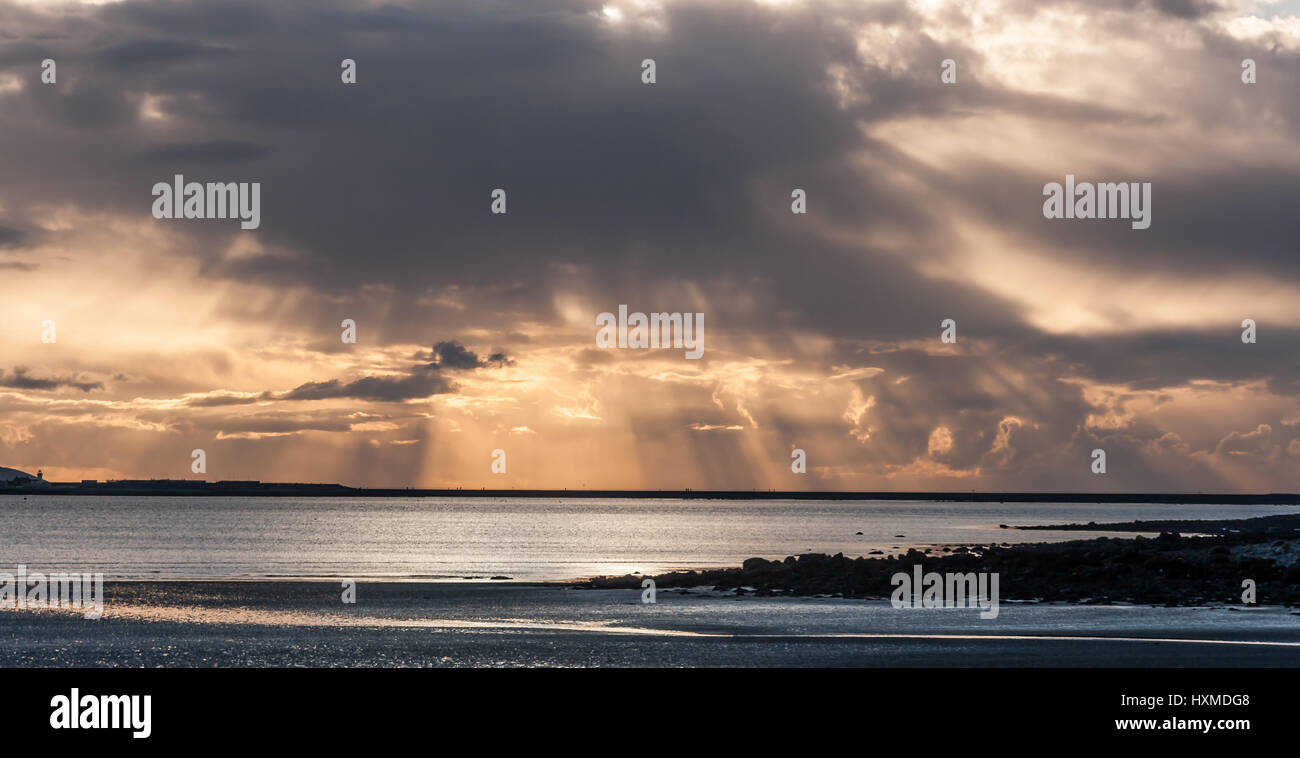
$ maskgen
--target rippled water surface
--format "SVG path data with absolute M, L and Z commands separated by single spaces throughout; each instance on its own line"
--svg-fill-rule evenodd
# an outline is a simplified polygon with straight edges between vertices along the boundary
M 912 546 L 1077 539 L 1102 533 L 1002 530 L 997 526 L 1187 518 L 1230 518 L 1300 512 L 1298 507 L 1269 506 L 835 501 L 622 499 L 426 498 L 347 498 L 25 497 L 0 496 L 0 570 L 22 563 L 36 570 L 103 571 L 107 577 L 218 578 L 282 576 L 509 577 L 516 579 L 564 579 L 590 575 L 736 565 L 751 556 L 774 558 L 811 551 L 861 556 L 874 549 L 892 553 Z

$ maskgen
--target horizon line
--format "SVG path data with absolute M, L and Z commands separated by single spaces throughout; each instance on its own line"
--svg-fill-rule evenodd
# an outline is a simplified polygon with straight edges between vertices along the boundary
M 658 497 L 697 499 L 917 500 L 984 502 L 1136 502 L 1300 504 L 1300 494 L 1283 492 L 1259 493 L 1183 492 L 996 491 L 714 489 L 620 489 L 416 487 L 355 487 L 338 483 L 266 482 L 250 480 L 160 479 L 118 479 L 105 481 L 87 480 L 68 482 L 42 481 L 40 485 L 0 486 L 0 493 L 10 494 L 83 495 L 196 495 L 399 497 L 604 497 L 638 499 Z

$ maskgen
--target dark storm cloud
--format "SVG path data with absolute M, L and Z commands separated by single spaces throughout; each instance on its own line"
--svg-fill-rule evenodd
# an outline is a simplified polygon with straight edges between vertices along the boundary
M 384 402 L 393 402 L 430 397 L 434 395 L 453 392 L 456 386 L 440 375 L 435 367 L 417 367 L 406 377 L 387 377 L 383 376 L 367 377 L 345 382 L 336 379 L 320 382 L 309 382 L 279 396 L 283 400 L 314 400 L 346 398 Z
M 486 367 L 500 367 L 508 365 L 512 362 L 503 352 L 497 352 L 485 358 L 481 358 L 475 353 L 467 349 L 457 341 L 439 341 L 434 345 L 433 352 L 437 358 L 437 366 L 455 370 L 462 370 Z
M 1225 6 L 1210 0 L 1055 0 L 1048 2 L 1041 0 L 1023 0 L 1019 5 L 1022 10 L 1034 10 L 1045 6 L 1070 7 L 1084 11 L 1101 9 L 1111 11 L 1135 12 L 1146 11 L 1153 12 L 1185 20 L 1195 20 L 1223 10 Z
M 480 364 L 478 357 L 455 341 L 449 342 L 439 342 L 435 344 L 434 351 L 438 358 L 438 366 L 454 369 L 470 369 L 477 368 Z
M 1027 239 L 1057 252 L 1063 260 L 1127 271 L 1139 270 L 1150 273 L 1212 275 L 1227 273 L 1254 273 L 1263 269 L 1300 276 L 1300 257 L 1295 256 L 1296 240 L 1300 238 L 1300 213 L 1294 213 L 1294 198 L 1300 194 L 1300 170 L 1278 166 L 1230 167 L 1199 170 L 1178 169 L 1155 176 L 1121 169 L 1083 174 L 1063 162 L 1058 173 L 1043 173 L 1030 176 L 989 166 L 973 167 L 970 173 L 956 180 L 954 196 L 992 223 L 1022 232 Z M 1152 222 L 1149 229 L 1133 230 L 1127 220 L 1046 219 L 1042 214 L 1044 183 L 1065 181 L 1066 174 L 1076 174 L 1075 182 L 1152 182 Z
M 1196 19 L 1223 10 L 1223 5 L 1205 0 L 1155 0 L 1154 5 L 1162 12 L 1184 19 Z
M 997 111 L 1046 122 L 1151 125 L 1166 116 L 1157 110 L 1131 113 L 1051 94 L 1003 89 L 980 75 L 981 57 L 959 44 L 906 33 L 896 42 L 909 65 L 885 67 L 864 59 L 843 18 L 908 26 L 911 12 L 904 3 L 772 10 L 741 2 L 668 4 L 661 33 L 613 29 L 597 18 L 601 3 L 562 1 L 518 7 L 467 2 L 362 7 L 340 1 L 259 4 L 130 2 L 89 9 L 75 26 L 26 10 L 19 40 L 56 28 L 72 35 L 64 43 L 47 42 L 77 86 L 25 89 L 6 119 L 12 145 L 32 145 L 6 156 L 5 200 L 25 177 L 34 199 L 67 198 L 147 219 L 151 185 L 198 162 L 225 166 L 223 180 L 260 179 L 266 211 L 257 239 L 292 255 L 224 259 L 230 229 L 217 225 L 171 226 L 193 237 L 207 275 L 308 286 L 343 297 L 366 283 L 396 288 L 387 337 L 408 340 L 427 316 L 409 303 L 415 293 L 453 282 L 471 296 L 491 290 L 493 308 L 472 310 L 479 322 L 551 321 L 554 291 L 572 288 L 606 294 L 612 303 L 646 301 L 667 282 L 688 278 L 710 295 L 714 327 L 741 322 L 749 329 L 809 328 L 839 337 L 867 332 L 909 338 L 932 333 L 935 312 L 980 313 L 982 333 L 1014 337 L 1024 329 L 1018 313 L 976 288 L 920 276 L 913 265 L 951 247 L 944 207 L 927 207 L 884 178 L 899 172 L 1008 226 L 1109 265 L 1242 267 L 1266 260 L 1290 268 L 1296 214 L 1278 212 L 1300 184 L 1300 174 L 1280 167 L 1267 177 L 1245 169 L 1156 177 L 1155 225 L 1140 236 L 1112 225 L 1045 221 L 1041 216 L 1041 184 L 1061 176 L 1017 176 L 1001 166 L 926 168 L 863 134 L 862 126 L 897 118 Z M 813 221 L 907 239 L 906 249 L 890 253 L 808 235 Z M 138 96 L 146 91 L 170 118 L 168 131 L 215 135 L 200 142 L 159 141 L 137 120 Z M 791 224 L 788 190 L 796 185 L 810 192 L 809 224 Z M 945 89 L 937 83 L 937 60 L 959 58 L 963 85 Z M 754 289 L 770 307 L 740 313 L 726 287 Z M 843 108 L 827 71 L 837 67 L 859 101 Z M 1253 243 L 1231 261 L 1218 254 L 1249 223 Z M 508 190 L 508 215 L 490 215 L 488 193 L 497 186 Z M 639 63 L 646 56 L 658 61 L 659 84 L 641 85 Z M 357 59 L 359 84 L 341 84 L 339 60 Z M 7 68 L 30 78 L 34 61 L 9 55 Z M 864 171 L 846 161 L 853 154 L 867 154 L 880 170 Z M 578 276 L 551 267 L 557 261 L 573 264 Z M 60 124 L 57 134 L 39 125 L 47 118 Z
M 12 371 L 7 373 L 0 369 L 0 387 L 30 390 L 55 390 L 63 388 L 74 388 L 87 393 L 93 390 L 103 389 L 103 383 L 98 381 L 85 381 L 75 377 L 62 376 L 40 377 L 30 375 L 26 367 L 15 367 Z
M 249 142 L 236 140 L 212 140 L 198 143 L 182 143 L 167 145 L 148 151 L 141 156 L 144 161 L 152 163 L 184 166 L 191 163 L 236 163 L 250 160 L 264 156 L 269 148 Z
M 151 41 L 160 37 L 168 40 L 192 38 L 198 32 L 204 32 L 217 39 L 250 35 L 274 20 L 265 3 L 255 0 L 205 0 L 189 3 L 179 9 L 170 0 L 151 0 L 147 2 L 127 2 L 111 4 L 100 9 L 99 18 L 115 28 L 130 29 Z M 308 4 L 299 7 L 327 7 L 324 3 Z
M 1092 339 L 1065 335 L 1039 338 L 1013 348 L 1019 355 L 1053 356 L 1062 363 L 1062 371 L 1074 376 L 1108 384 L 1126 384 L 1134 389 L 1155 390 L 1181 386 L 1197 380 L 1236 384 L 1263 380 L 1274 393 L 1300 399 L 1300 332 L 1295 326 L 1264 321 L 1257 325 L 1264 333 L 1267 347 L 1262 350 L 1260 344 L 1242 344 L 1240 324 L 1230 322 L 1215 330 L 1165 330 L 1113 335 Z
M 887 309 L 871 298 L 827 297 L 820 284 L 855 281 L 868 266 L 878 271 L 882 291 L 925 288 L 924 279 L 868 250 L 847 251 L 788 225 L 790 186 L 809 190 L 814 220 L 914 235 L 917 250 L 939 247 L 945 222 L 889 186 L 844 163 L 853 150 L 872 152 L 887 164 L 905 160 L 862 136 L 860 122 L 979 106 L 1051 112 L 1063 103 L 997 90 L 942 95 L 932 80 L 938 46 L 922 36 L 908 41 L 921 66 L 898 73 L 863 61 L 851 34 L 827 16 L 796 10 L 780 14 L 743 2 L 670 4 L 663 35 L 618 32 L 591 15 L 600 3 L 559 2 L 522 9 L 465 2 L 395 9 L 312 2 L 232 10 L 257 17 L 257 23 L 209 24 L 215 4 L 132 3 L 86 12 L 101 54 L 116 62 L 149 61 L 127 74 L 80 59 L 80 46 L 58 51 L 78 74 L 78 88 L 25 89 L 20 96 L 35 115 L 60 122 L 58 139 L 24 121 L 13 137 L 50 148 L 26 169 L 45 173 L 47 192 L 147 218 L 148 188 L 191 160 L 239 159 L 222 179 L 260 178 L 266 211 L 258 240 L 295 252 L 293 256 L 218 260 L 226 229 L 175 227 L 195 237 L 194 252 L 208 258 L 207 274 L 311 286 L 342 295 L 365 283 L 392 285 L 404 296 L 447 281 L 499 298 L 480 318 L 550 320 L 554 290 L 590 286 L 618 302 L 643 300 L 665 276 L 717 284 L 745 279 L 767 288 L 777 307 L 744 316 L 752 327 L 779 326 L 781 315 L 816 311 L 813 326 L 834 330 L 842 323 L 877 322 Z M 148 91 L 179 128 L 221 135 L 221 148 L 158 144 L 136 123 L 134 99 Z M 842 110 L 826 71 L 840 66 L 870 102 Z M 909 15 L 902 2 L 844 11 L 865 20 L 900 23 Z M 71 139 L 95 165 L 49 165 Z M 641 85 L 639 63 L 647 55 L 659 60 L 659 85 Z M 508 190 L 508 215 L 491 216 L 488 193 L 497 186 Z M 339 60 L 358 60 L 359 85 L 340 84 Z M 234 51 L 219 63 L 196 60 L 208 49 Z M 150 157 L 148 172 L 123 164 L 141 153 Z M 721 296 L 712 306 L 721 325 L 731 305 Z M 557 260 L 576 265 L 579 278 L 550 267 Z M 71 182 L 89 172 L 98 182 Z
M 444 370 L 463 371 L 481 368 L 499 368 L 512 365 L 513 361 L 501 351 L 483 358 L 454 340 L 436 342 L 431 353 L 421 352 L 414 356 L 420 363 L 409 368 L 406 376 L 371 376 L 345 382 L 338 379 L 307 383 L 275 397 L 282 400 L 317 400 L 339 398 L 347 398 L 385 402 L 391 402 L 427 398 L 435 395 L 454 393 L 458 387 L 440 373 Z M 436 362 L 424 363 L 433 357 Z
M 0 249 L 21 247 L 26 238 L 26 234 L 22 230 L 4 226 L 0 226 Z
M 172 40 L 143 40 L 114 45 L 94 52 L 90 57 L 92 62 L 118 68 L 129 68 L 181 63 L 205 59 L 225 57 L 230 55 L 230 51 L 199 44 L 185 43 Z

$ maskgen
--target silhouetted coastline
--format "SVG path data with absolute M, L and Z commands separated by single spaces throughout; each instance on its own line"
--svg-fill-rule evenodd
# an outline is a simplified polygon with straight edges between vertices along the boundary
M 1074 525 L 1070 528 L 1112 531 L 1162 531 L 1157 538 L 1100 538 L 1059 543 L 971 545 L 939 551 L 910 549 L 902 555 L 874 558 L 810 553 L 775 561 L 750 557 L 741 568 L 674 572 L 653 577 L 658 589 L 707 587 L 736 594 L 888 598 L 893 590 L 891 576 L 920 564 L 926 570 L 942 573 L 999 572 L 1003 600 L 1109 604 L 1119 602 L 1172 605 L 1241 604 L 1244 579 L 1255 581 L 1258 604 L 1300 606 L 1300 513 L 1239 520 L 1191 520 L 1135 522 L 1128 524 Z M 576 586 L 603 589 L 641 587 L 643 576 L 596 578 Z M 1183 536 L 1174 529 L 1195 530 L 1199 536 Z

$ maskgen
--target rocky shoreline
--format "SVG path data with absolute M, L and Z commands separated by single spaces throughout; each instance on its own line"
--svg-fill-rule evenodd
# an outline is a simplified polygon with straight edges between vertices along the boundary
M 707 588 L 737 594 L 809 596 L 818 595 L 851 598 L 888 598 L 892 590 L 891 576 L 919 564 L 928 572 L 998 572 L 1003 600 L 1105 604 L 1120 602 L 1163 605 L 1243 604 L 1243 581 L 1254 580 L 1257 604 L 1300 606 L 1300 514 L 1237 520 L 1183 520 L 1020 528 L 1161 532 L 1157 538 L 1099 538 L 1057 543 L 971 545 L 934 551 L 913 549 L 899 556 L 853 558 L 810 553 L 774 561 L 751 557 L 739 568 L 668 573 L 653 577 L 657 588 Z M 637 575 L 595 578 L 575 586 L 590 588 L 640 588 L 644 577 Z M 1183 536 L 1179 531 L 1190 531 L 1199 536 Z

